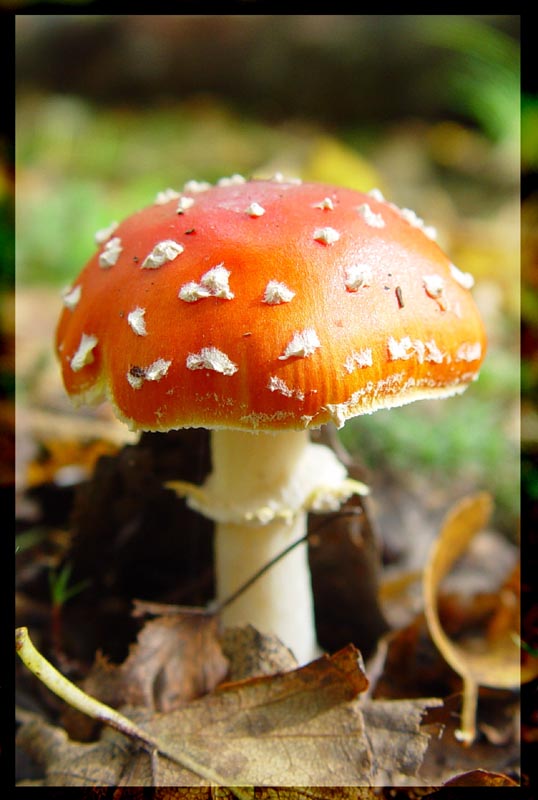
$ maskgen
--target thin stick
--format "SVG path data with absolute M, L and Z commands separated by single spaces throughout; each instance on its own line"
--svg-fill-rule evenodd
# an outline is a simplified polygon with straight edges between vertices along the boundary
M 361 508 L 352 508 L 347 510 L 337 512 L 328 519 L 323 520 L 316 526 L 302 537 L 294 541 L 275 556 L 271 560 L 267 562 L 236 590 L 226 598 L 219 602 L 215 601 L 208 605 L 208 609 L 211 613 L 218 614 L 225 608 L 230 605 L 242 594 L 246 591 L 260 578 L 278 562 L 296 547 L 302 543 L 306 542 L 309 538 L 328 524 L 335 518 L 339 518 L 343 516 L 357 516 L 363 513 Z

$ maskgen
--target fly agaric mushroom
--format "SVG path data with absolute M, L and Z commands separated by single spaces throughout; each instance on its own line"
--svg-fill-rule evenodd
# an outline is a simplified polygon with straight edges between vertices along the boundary
M 278 179 L 246 181 L 237 176 L 213 186 L 191 182 L 180 192 L 161 192 L 154 204 L 97 234 L 98 250 L 64 296 L 65 305 L 57 330 L 57 347 L 67 391 L 76 403 L 110 400 L 119 416 L 132 430 L 163 431 L 185 427 L 204 427 L 212 430 L 212 472 L 203 486 L 175 485 L 192 506 L 215 521 L 217 597 L 224 600 L 271 559 L 305 534 L 307 512 L 335 509 L 352 494 L 366 489 L 352 480 L 329 448 L 309 442 L 309 430 L 333 421 L 339 428 L 351 417 L 425 398 L 444 397 L 462 392 L 477 376 L 485 351 L 485 331 L 469 290 L 473 279 L 455 267 L 433 240 L 434 234 L 415 214 L 385 201 L 376 189 L 368 194 L 328 185 Z M 247 623 L 277 634 L 303 663 L 317 653 L 307 549 L 304 542 L 286 555 L 224 611 L 224 624 Z

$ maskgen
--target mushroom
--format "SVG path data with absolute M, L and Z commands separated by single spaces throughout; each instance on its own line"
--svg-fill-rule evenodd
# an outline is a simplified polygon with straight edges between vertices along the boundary
M 56 342 L 66 390 L 77 404 L 110 399 L 118 415 L 132 430 L 161 431 L 191 426 L 211 429 L 212 470 L 203 487 L 177 482 L 175 488 L 196 509 L 215 521 L 215 562 L 218 599 L 223 600 L 292 543 L 305 537 L 307 512 L 336 510 L 351 494 L 368 491 L 350 478 L 330 448 L 310 442 L 308 430 L 333 422 L 339 428 L 353 416 L 414 401 L 461 393 L 477 376 L 487 346 L 484 328 L 470 292 L 472 277 L 456 268 L 433 240 L 434 233 L 415 214 L 385 201 L 377 190 L 367 194 L 335 186 L 281 179 L 245 181 L 237 176 L 212 187 L 190 181 L 181 192 L 160 193 L 157 202 L 113 226 L 99 240 L 98 249 L 72 287 L 66 289 Z M 306 547 L 303 540 L 222 611 L 224 625 L 248 623 L 279 636 L 303 663 L 318 654 Z

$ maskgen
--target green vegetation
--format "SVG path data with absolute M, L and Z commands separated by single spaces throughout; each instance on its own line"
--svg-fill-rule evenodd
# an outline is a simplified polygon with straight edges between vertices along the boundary
M 234 115 L 219 105 L 202 103 L 168 108 L 154 108 L 148 111 L 94 108 L 76 98 L 31 96 L 19 102 L 17 157 L 20 181 L 17 203 L 17 282 L 61 284 L 69 281 L 92 254 L 95 231 L 152 202 L 157 192 L 168 187 L 179 188 L 189 179 L 214 181 L 233 172 L 249 173 L 295 141 L 295 136 Z
M 89 585 L 89 581 L 84 580 L 70 586 L 72 568 L 71 564 L 67 564 L 57 571 L 51 570 L 49 573 L 49 585 L 51 597 L 51 602 L 53 607 L 61 608 L 68 600 L 84 591 Z

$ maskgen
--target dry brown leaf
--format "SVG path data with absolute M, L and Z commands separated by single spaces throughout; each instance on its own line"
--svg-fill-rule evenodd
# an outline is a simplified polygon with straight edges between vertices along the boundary
M 460 678 L 448 665 L 429 636 L 424 617 L 419 615 L 412 626 L 393 633 L 385 639 L 379 653 L 379 662 L 368 664 L 368 674 L 373 690 L 369 695 L 377 700 L 383 700 L 421 696 L 439 696 L 443 698 L 443 707 L 427 712 L 422 729 L 427 732 L 430 725 L 435 725 L 441 732 L 439 737 L 432 735 L 420 769 L 421 778 L 432 786 L 440 786 L 453 777 L 479 768 L 501 772 L 505 770 L 513 777 L 517 774 L 520 762 L 519 726 L 519 698 L 517 693 L 509 691 L 489 690 L 482 693 L 480 707 L 479 736 L 472 747 L 462 747 L 454 735 L 459 725 L 462 699 Z
M 513 603 L 509 620 L 506 615 L 497 617 L 497 626 L 485 631 L 483 636 L 456 642 L 449 638 L 441 624 L 438 607 L 440 584 L 457 560 L 467 549 L 474 536 L 484 528 L 492 512 L 492 500 L 488 493 L 479 493 L 459 502 L 446 517 L 440 535 L 434 544 L 424 572 L 423 585 L 426 621 L 432 638 L 448 664 L 462 677 L 464 685 L 464 698 L 458 739 L 470 744 L 476 736 L 476 708 L 479 686 L 498 688 L 515 688 L 519 686 L 521 677 L 520 662 L 520 650 L 514 638 L 518 628 L 518 605 Z
M 98 743 L 76 744 L 68 740 L 64 732 L 38 722 L 22 725 L 19 742 L 47 770 L 44 785 L 202 786 L 206 780 L 179 765 L 182 756 L 223 778 L 222 784 L 241 786 L 371 786 L 379 779 L 382 766 L 390 757 L 392 775 L 416 773 L 429 739 L 419 726 L 426 707 L 441 702 L 425 700 L 363 705 L 358 698 L 368 685 L 358 650 L 350 646 L 331 657 L 325 656 L 297 670 L 276 676 L 256 678 L 227 685 L 173 712 L 155 715 L 131 710 L 129 715 L 157 745 L 159 755 L 149 755 L 119 733 L 107 730 Z
M 128 656 L 122 664 L 116 666 L 99 652 L 81 687 L 89 695 L 114 708 L 125 706 L 139 707 L 145 710 L 164 712 L 170 711 L 213 690 L 228 675 L 228 661 L 222 651 L 217 633 L 218 622 L 214 616 L 178 611 L 178 607 L 135 601 L 135 615 L 158 613 L 160 616 L 145 623 L 138 635 L 136 644 L 132 645 Z M 69 735 L 81 741 L 93 739 L 100 723 L 68 706 L 62 717 L 62 723 Z
M 132 647 L 127 660 L 120 666 L 123 688 L 123 703 L 166 712 L 213 690 L 227 675 L 228 663 L 221 650 L 217 636 L 217 617 L 184 613 L 161 617 L 148 621 L 138 636 L 138 642 Z
M 364 704 L 362 712 L 368 737 L 372 750 L 372 784 L 376 786 L 402 786 L 407 785 L 409 776 L 416 776 L 430 742 L 430 736 L 438 734 L 438 726 L 433 725 L 422 727 L 422 721 L 428 709 L 439 708 L 444 704 L 440 699 L 427 699 L 372 701 Z
M 228 681 L 232 682 L 263 675 L 271 675 L 292 670 L 299 666 L 293 653 L 273 634 L 262 634 L 250 625 L 226 628 L 222 633 L 221 643 L 224 654 L 229 661 L 229 668 Z
M 50 725 L 37 717 L 22 725 L 17 733 L 17 743 L 36 763 L 45 767 L 46 777 L 33 785 L 56 786 L 111 786 L 120 785 L 124 767 L 132 755 L 133 747 L 129 740 L 108 729 L 104 731 L 100 740 L 96 743 L 86 744 L 71 741 L 63 729 Z
M 163 752 L 171 752 L 179 734 L 182 739 L 182 748 L 198 763 L 207 764 L 209 755 L 211 768 L 233 785 L 353 785 L 361 782 L 358 778 L 369 773 L 371 761 L 362 719 L 352 702 L 367 686 L 358 651 L 351 646 L 331 657 L 325 656 L 299 669 L 280 675 L 250 679 L 225 686 L 190 706 L 167 715 L 166 721 L 155 717 L 144 726 L 163 746 Z M 158 785 L 175 785 L 185 780 L 189 785 L 194 777 L 181 774 L 169 759 L 159 759 L 154 777 Z

